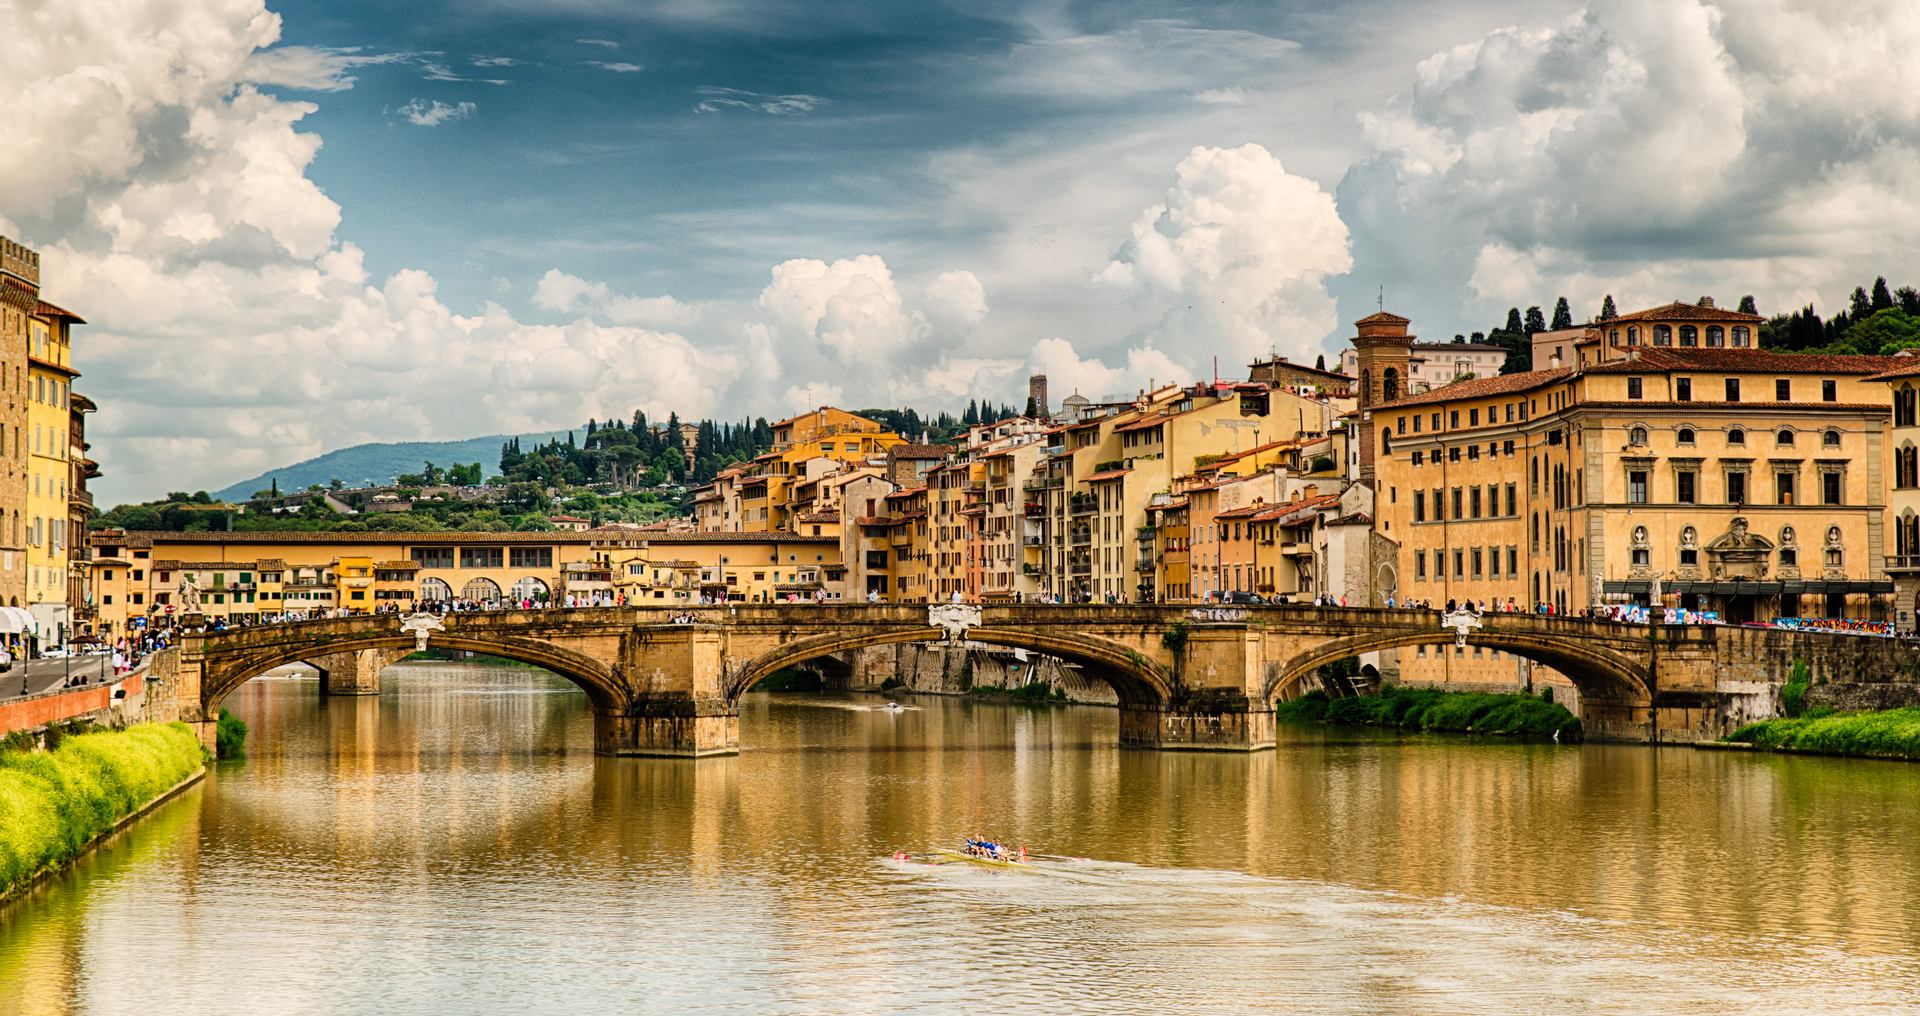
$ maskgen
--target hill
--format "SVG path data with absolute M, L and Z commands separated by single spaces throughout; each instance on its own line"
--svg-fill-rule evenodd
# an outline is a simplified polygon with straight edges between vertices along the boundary
M 442 466 L 479 461 L 488 477 L 498 473 L 502 445 L 516 436 L 502 434 L 453 441 L 368 443 L 337 450 L 234 483 L 213 493 L 216 500 L 243 501 L 277 481 L 281 491 L 296 491 L 337 478 L 352 486 L 388 483 L 397 474 L 419 471 L 427 460 Z M 564 436 L 566 431 L 518 435 L 524 442 L 537 443 Z

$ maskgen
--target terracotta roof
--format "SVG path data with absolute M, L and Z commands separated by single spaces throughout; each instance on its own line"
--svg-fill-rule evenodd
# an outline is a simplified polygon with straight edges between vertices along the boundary
M 923 486 L 900 489 L 889 493 L 885 497 L 890 500 L 909 497 L 918 494 L 924 494 L 928 488 Z
M 1338 501 L 1338 494 L 1327 494 L 1312 497 L 1293 502 L 1267 506 L 1265 510 L 1256 515 L 1257 521 L 1268 521 L 1287 518 L 1301 513 L 1310 511 Z
M 1123 476 L 1132 471 L 1130 467 L 1097 472 L 1084 478 L 1082 482 L 1101 482 L 1116 479 Z
M 800 521 L 812 523 L 831 522 L 838 521 L 840 517 L 838 513 L 831 511 L 813 511 L 802 513 L 798 516 Z
M 907 443 L 893 446 L 887 450 L 887 455 L 894 459 L 943 459 L 952 451 L 951 446 L 928 444 Z
M 1600 401 L 1575 403 L 1566 408 L 1572 412 L 1584 408 L 1617 410 L 1648 409 L 1729 410 L 1756 409 L 1774 411 L 1785 409 L 1807 409 L 1825 411 L 1842 411 L 1852 413 L 1891 413 L 1891 406 L 1887 403 L 1845 403 L 1802 400 L 1796 401 L 1749 400 L 1736 402 L 1706 400 L 1686 401 L 1637 401 Z
M 1895 357 L 1905 362 L 1904 366 L 1896 367 L 1863 379 L 1869 381 L 1888 381 L 1920 376 L 1920 356 Z
M 1148 512 L 1157 511 L 1169 510 L 1187 507 L 1189 502 L 1185 497 L 1171 499 L 1165 503 L 1150 504 L 1145 507 Z
M 1615 360 L 1583 368 L 1588 373 L 1609 374 L 1691 370 L 1736 373 L 1808 374 L 1873 374 L 1911 364 L 1911 357 L 1785 353 L 1750 348 L 1666 347 L 1637 346 L 1638 359 Z
M 1258 360 L 1248 365 L 1250 370 L 1266 367 L 1283 367 L 1290 370 L 1297 370 L 1303 373 L 1322 376 L 1349 382 L 1356 380 L 1353 376 L 1340 372 L 1293 362 L 1283 357 L 1278 356 L 1265 360 Z
M 1381 310 L 1356 321 L 1356 325 L 1385 322 L 1402 323 L 1410 323 L 1410 319 Z
M 342 532 L 313 531 L 285 532 L 264 531 L 210 532 L 130 531 L 121 536 L 94 535 L 93 539 L 106 544 L 124 543 L 131 549 L 145 549 L 168 543 L 224 545 L 266 544 L 318 544 L 420 546 L 520 544 L 555 545 L 593 544 L 599 541 L 592 532 Z M 782 532 L 736 533 L 669 531 L 647 535 L 648 541 L 664 543 L 747 543 L 762 542 L 837 543 L 837 537 L 814 537 Z
M 44 300 L 39 300 L 37 304 L 35 314 L 40 317 L 63 318 L 77 324 L 86 324 L 85 320 L 72 312 Z
M 419 564 L 410 560 L 378 561 L 374 566 L 377 570 L 399 571 L 406 570 L 416 571 L 420 569 Z
M 1620 315 L 1614 318 L 1595 322 L 1596 327 L 1609 327 L 1619 322 L 1664 321 L 1672 320 L 1756 324 L 1766 319 L 1758 314 L 1747 314 L 1714 307 L 1705 307 L 1677 301 L 1662 306 Z
M 863 527 L 889 527 L 903 523 L 907 520 L 902 516 L 863 516 L 854 520 L 856 526 Z
M 1375 411 L 1524 392 L 1549 385 L 1566 379 L 1576 373 L 1576 367 L 1562 367 L 1551 369 L 1508 374 L 1459 382 L 1370 407 Z

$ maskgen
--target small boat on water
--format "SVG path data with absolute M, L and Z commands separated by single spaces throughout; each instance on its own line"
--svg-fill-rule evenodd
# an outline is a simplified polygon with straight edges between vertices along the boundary
M 1035 867 L 1020 855 L 992 856 L 971 853 L 961 850 L 938 848 L 933 852 L 935 856 L 949 860 L 999 868 L 1018 868 L 1025 869 Z

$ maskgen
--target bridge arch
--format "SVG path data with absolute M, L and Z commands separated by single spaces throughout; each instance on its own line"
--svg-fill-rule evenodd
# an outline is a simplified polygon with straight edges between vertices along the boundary
M 1652 700 L 1645 670 L 1637 663 L 1605 649 L 1594 648 L 1574 639 L 1556 638 L 1546 634 L 1495 629 L 1470 630 L 1465 644 L 1504 651 L 1552 667 L 1567 676 L 1579 690 L 1583 700 L 1644 703 Z M 1270 670 L 1262 695 L 1265 701 L 1288 696 L 1304 680 L 1324 665 L 1366 653 L 1422 645 L 1447 645 L 1457 641 L 1452 630 L 1437 629 L 1388 633 L 1371 633 L 1330 640 L 1300 652 Z
M 585 654 L 534 638 L 453 631 L 432 634 L 431 648 L 477 652 L 538 666 L 561 676 L 582 689 L 598 711 L 623 708 L 629 696 L 617 670 Z M 284 643 L 226 657 L 210 656 L 201 678 L 201 704 L 205 717 L 214 716 L 225 697 L 248 681 L 271 670 L 318 656 L 369 650 L 412 650 L 417 645 L 412 634 L 393 632 L 369 633 L 364 636 L 336 639 L 320 643 Z
M 968 629 L 963 637 L 970 642 L 1024 649 L 1078 663 L 1113 688 L 1122 707 L 1163 708 L 1173 697 L 1172 685 L 1159 668 L 1140 654 L 1112 640 L 1083 633 L 1062 634 L 1023 628 L 981 626 Z M 827 634 L 792 640 L 749 660 L 729 677 L 726 697 L 735 703 L 756 684 L 780 670 L 796 666 L 825 655 L 890 644 L 937 642 L 946 638 L 946 632 L 939 627 L 921 626 L 889 630 Z

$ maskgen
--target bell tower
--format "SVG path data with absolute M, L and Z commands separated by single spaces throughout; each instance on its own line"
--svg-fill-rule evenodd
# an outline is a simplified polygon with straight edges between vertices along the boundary
M 1358 376 L 1359 453 L 1360 479 L 1371 486 L 1376 455 L 1382 453 L 1383 434 L 1377 432 L 1372 416 L 1373 407 L 1407 396 L 1412 346 L 1416 337 L 1408 333 L 1409 319 L 1382 310 L 1356 321 L 1357 334 L 1352 341 L 1356 352 Z

